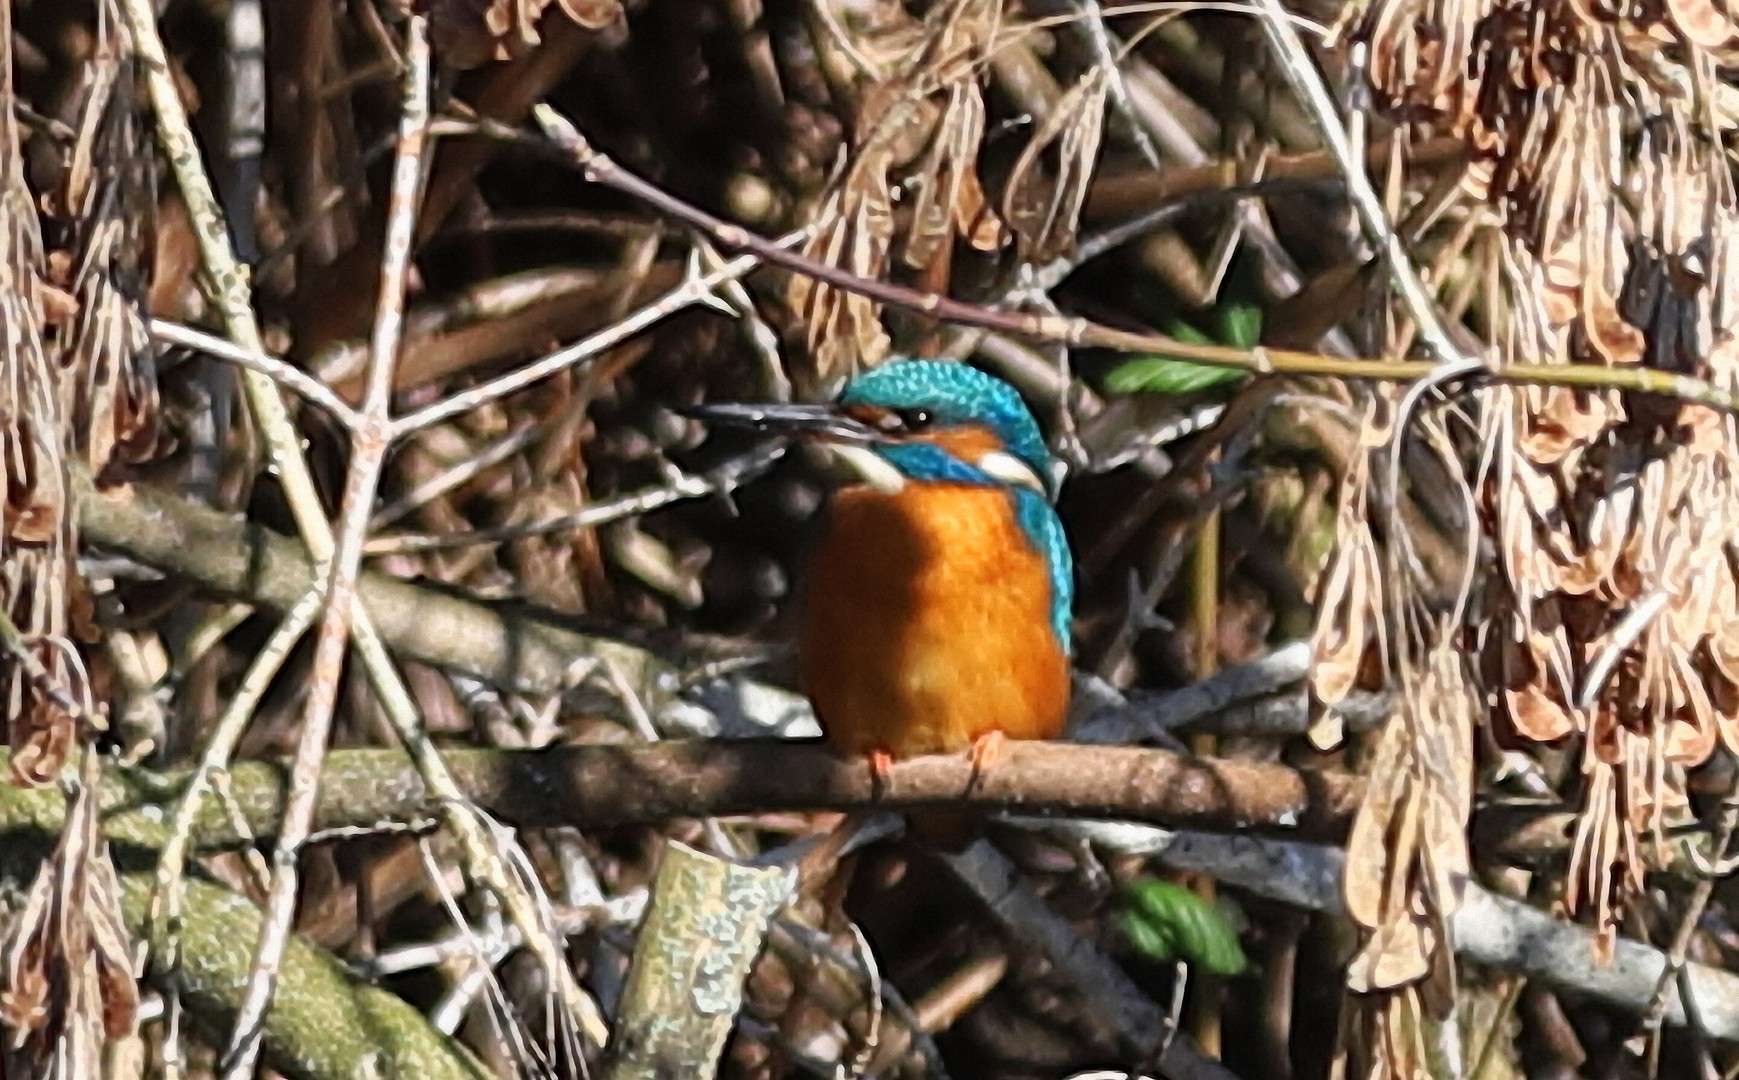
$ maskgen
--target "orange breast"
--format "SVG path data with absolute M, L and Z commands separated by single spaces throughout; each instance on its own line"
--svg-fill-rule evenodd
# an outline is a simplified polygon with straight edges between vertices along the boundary
M 911 484 L 892 497 L 859 486 L 839 492 L 809 570 L 800 649 L 800 681 L 830 742 L 848 755 L 885 751 L 897 757 L 959 751 L 993 730 L 1015 739 L 1053 738 L 1062 731 L 1069 694 L 1068 662 L 1051 632 L 1050 580 L 1043 558 L 1025 541 L 1005 492 L 963 485 Z

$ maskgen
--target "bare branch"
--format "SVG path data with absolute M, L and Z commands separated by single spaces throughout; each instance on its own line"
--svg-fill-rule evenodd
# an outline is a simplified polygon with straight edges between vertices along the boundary
M 397 419 L 390 430 L 394 440 L 406 434 L 466 413 L 488 402 L 519 391 L 562 370 L 592 358 L 675 313 L 713 296 L 714 290 L 753 271 L 763 260 L 754 256 L 740 256 L 701 276 L 692 276 L 656 300 L 603 329 L 540 360 Z M 803 229 L 774 242 L 775 250 L 804 241 L 808 232 Z
M 153 318 L 148 326 L 155 341 L 195 350 L 234 364 L 248 371 L 258 373 L 324 409 L 347 429 L 354 429 L 359 421 L 357 411 L 324 382 L 280 359 L 261 352 L 251 352 L 228 340 L 182 324 Z
M 381 537 L 365 546 L 366 555 L 417 552 L 504 541 L 541 534 L 594 528 L 622 519 L 654 511 L 677 502 L 729 492 L 763 473 L 785 454 L 785 445 L 773 443 L 755 449 L 700 475 L 678 475 L 673 481 L 596 504 L 555 518 L 463 532 Z
M 299 858 L 311 828 L 351 624 L 365 535 L 390 438 L 391 389 L 403 324 L 405 288 L 414 236 L 428 134 L 431 65 L 427 16 L 413 14 L 408 21 L 404 97 L 388 209 L 388 223 L 366 389 L 351 437 L 352 447 L 339 524 L 323 587 L 324 608 L 315 645 L 313 664 L 291 774 L 291 791 L 273 852 L 273 874 L 253 969 L 222 1064 L 225 1080 L 245 1080 L 255 1072 L 264 1025 L 292 928 L 299 891 Z
M 1703 379 L 1649 368 L 1513 362 L 1487 368 L 1484 364 L 1365 358 L 1344 359 L 1285 349 L 1258 347 L 1248 349 L 1179 340 L 1158 334 L 1120 330 L 1081 318 L 1032 314 L 988 308 L 888 282 L 869 279 L 815 261 L 692 206 L 631 173 L 591 145 L 571 123 L 547 106 L 538 106 L 535 114 L 548 135 L 589 179 L 647 202 L 659 211 L 704 231 L 719 245 L 881 302 L 951 322 L 1026 338 L 1129 352 L 1157 353 L 1180 360 L 1265 374 L 1320 375 L 1346 379 L 1410 382 L 1427 388 L 1475 370 L 1499 380 L 1520 384 L 1623 390 L 1670 397 L 1730 412 L 1739 411 L 1739 396 Z M 495 123 L 482 129 L 496 137 L 525 142 L 528 137 Z

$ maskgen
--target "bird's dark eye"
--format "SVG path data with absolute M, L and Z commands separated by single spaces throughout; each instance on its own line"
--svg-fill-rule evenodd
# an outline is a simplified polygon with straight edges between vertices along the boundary
M 911 432 L 920 431 L 931 426 L 934 420 L 933 414 L 929 410 L 919 409 L 899 409 L 894 411 L 906 431 Z

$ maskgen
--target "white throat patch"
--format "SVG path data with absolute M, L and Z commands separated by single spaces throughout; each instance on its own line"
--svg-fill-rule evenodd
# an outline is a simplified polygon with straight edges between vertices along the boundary
M 868 447 L 854 445 L 832 444 L 828 447 L 836 459 L 845 464 L 875 491 L 885 495 L 894 495 L 902 491 L 906 483 L 905 478 L 893 464 Z
M 976 463 L 976 467 L 987 474 L 1004 482 L 1029 488 L 1048 499 L 1048 491 L 1042 480 L 1028 464 L 1019 458 L 1004 451 L 993 451 L 982 456 Z

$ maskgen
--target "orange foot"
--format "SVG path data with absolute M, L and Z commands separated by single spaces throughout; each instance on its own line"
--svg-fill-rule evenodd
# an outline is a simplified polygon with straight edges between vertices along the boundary
M 982 734 L 975 738 L 968 751 L 968 756 L 971 763 L 971 779 L 974 784 L 1006 759 L 1006 740 L 1004 734 L 1000 731 L 993 730 Z
M 879 749 L 870 751 L 867 756 L 872 780 L 872 791 L 879 792 L 885 790 L 888 785 L 895 758 L 888 750 Z

